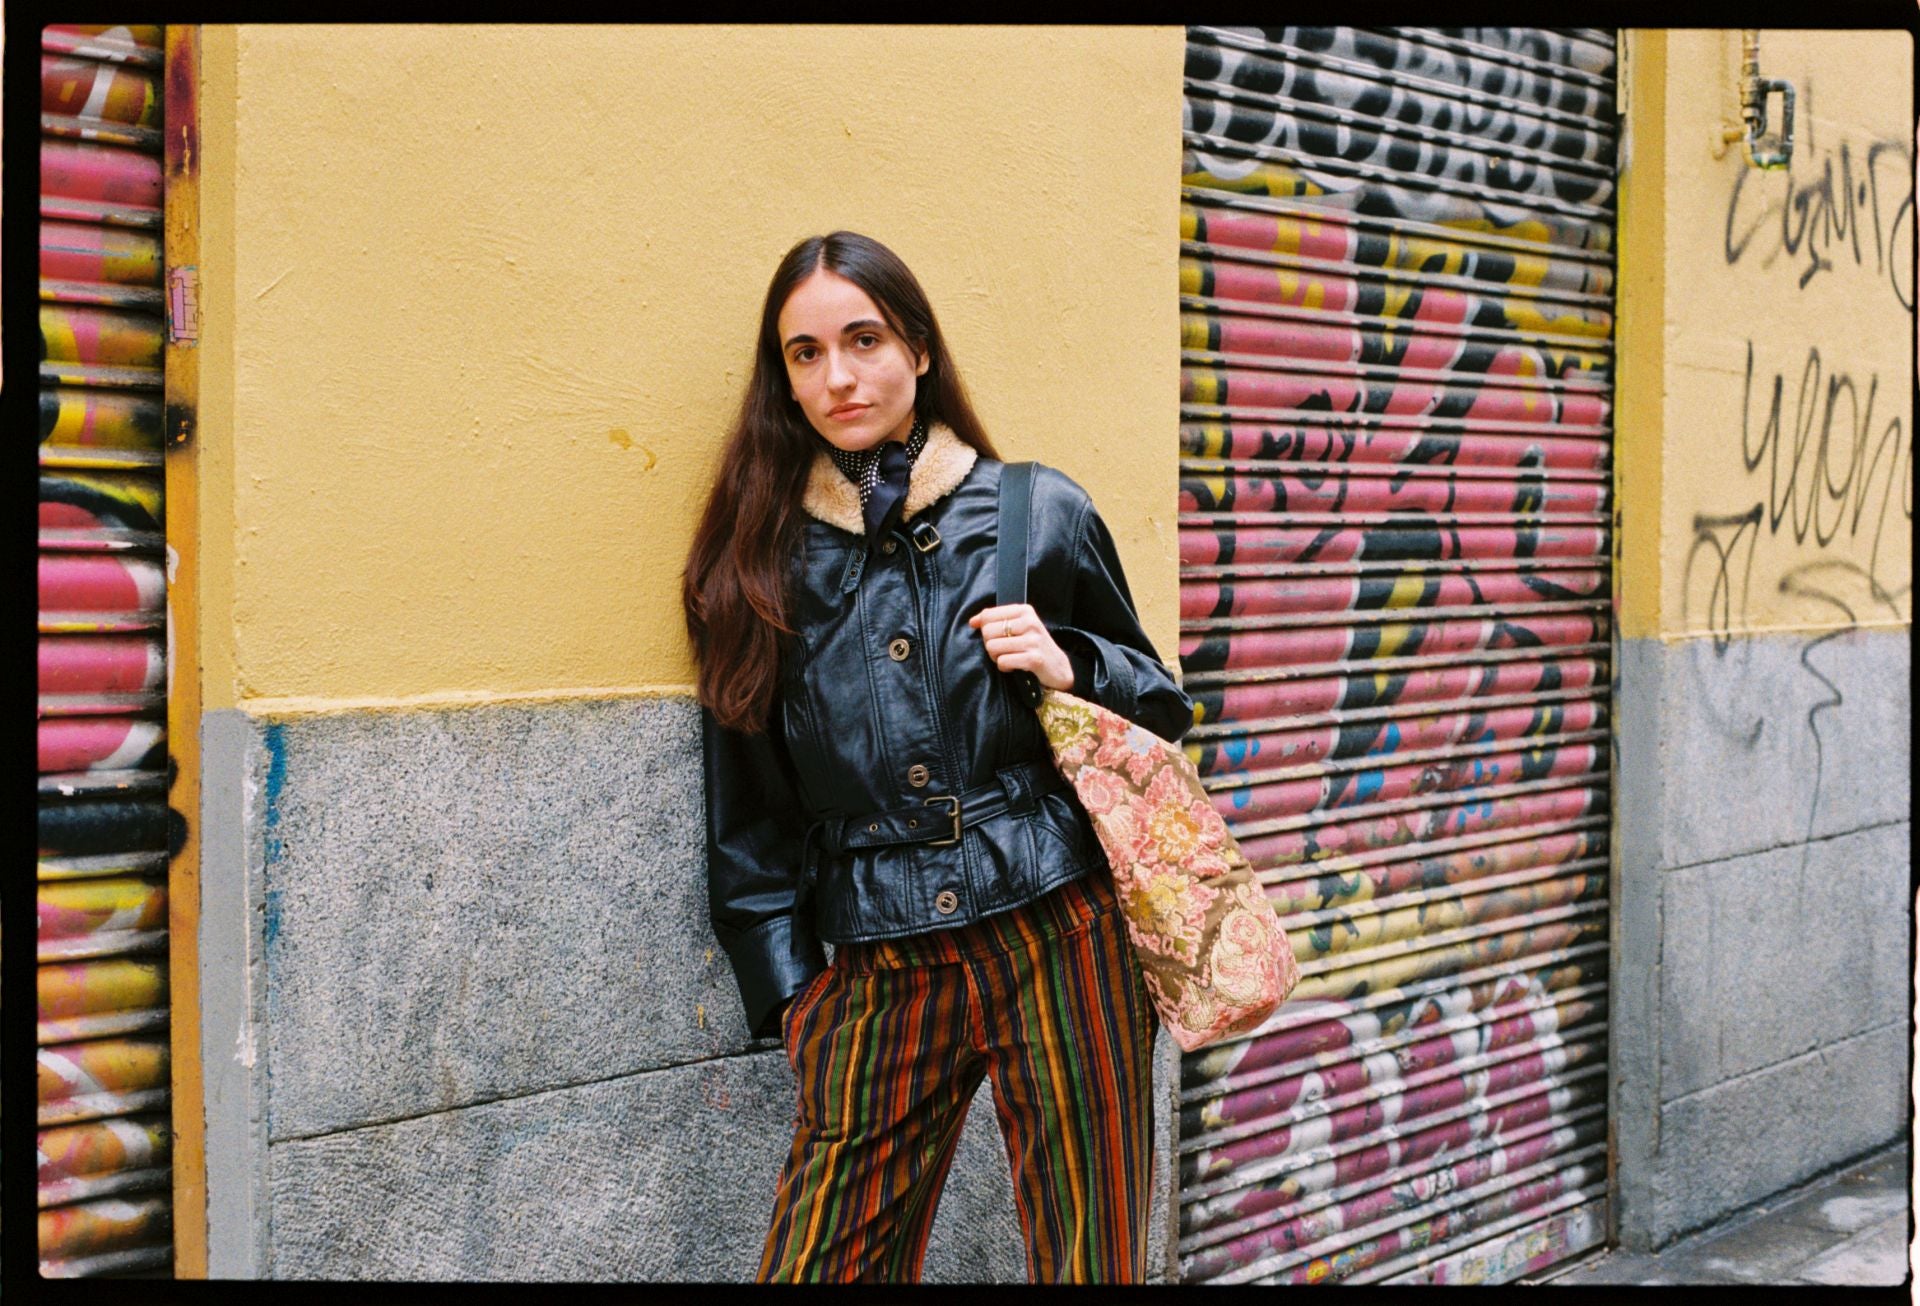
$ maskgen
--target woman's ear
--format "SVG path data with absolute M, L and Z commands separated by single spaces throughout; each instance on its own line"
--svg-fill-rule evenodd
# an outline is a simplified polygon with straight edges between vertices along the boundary
M 916 365 L 915 373 L 916 377 L 927 375 L 930 363 L 930 356 L 925 347 L 915 349 Z

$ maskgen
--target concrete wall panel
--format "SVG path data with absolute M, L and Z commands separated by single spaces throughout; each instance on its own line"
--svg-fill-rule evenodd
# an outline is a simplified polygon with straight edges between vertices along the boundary
M 1664 908 L 1662 1094 L 1669 1101 L 1786 1060 L 1901 1017 L 1910 922 L 1900 873 L 1910 858 L 1910 824 L 1904 822 L 1667 873 Z
M 277 1278 L 746 1282 L 754 1274 L 790 1129 L 794 1083 L 781 1053 L 727 1057 L 273 1146 L 272 1273 Z M 971 1109 L 929 1245 L 926 1277 L 931 1281 L 1020 1282 L 1024 1258 L 991 1100 L 984 1088 Z
M 265 927 L 273 1087 L 269 1120 L 273 1139 L 324 1132 L 738 1051 L 749 1046 L 733 978 L 707 924 L 703 810 L 695 708 L 683 698 L 321 716 L 266 726 Z
M 1870 1151 L 1904 1131 L 1908 1118 L 1907 1076 L 1908 1026 L 1903 1022 L 1874 1029 L 1668 1103 L 1662 1114 L 1659 1166 L 1666 1178 L 1655 1198 L 1656 1210 L 1640 1213 L 1668 1234 L 1654 1241 L 1662 1244 L 1768 1195 Z
M 1656 764 L 1665 778 L 1660 862 L 1669 868 L 1714 861 L 1908 818 L 1910 807 L 1911 646 L 1906 629 L 1742 638 L 1721 649 L 1711 640 L 1690 640 L 1667 645 L 1659 697 L 1661 755 L 1622 757 L 1622 767 Z
M 1622 640 L 1616 691 L 1618 892 L 1612 1066 L 1622 1241 L 1632 1248 L 1658 1247 L 1705 1221 L 1884 1142 L 1905 1126 L 1905 1044 L 1867 1033 L 1905 1024 L 1909 942 L 1911 646 L 1904 630 L 1744 638 L 1721 650 L 1710 641 Z M 1755 1129 L 1747 1160 L 1701 1157 L 1729 1136 L 1706 1105 L 1719 1102 Z M 1829 1104 L 1804 1085 L 1811 1068 L 1830 1064 L 1846 1089 Z M 1783 1156 L 1770 1155 L 1779 1137 L 1793 1140 Z

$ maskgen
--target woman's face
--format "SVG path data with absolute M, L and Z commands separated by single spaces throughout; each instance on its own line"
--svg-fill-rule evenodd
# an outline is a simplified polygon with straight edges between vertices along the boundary
M 848 452 L 872 449 L 889 438 L 905 440 L 911 430 L 917 378 L 927 372 L 928 362 L 892 329 L 874 301 L 854 283 L 822 267 L 798 284 L 778 313 L 777 328 L 792 394 L 814 429 L 833 445 Z

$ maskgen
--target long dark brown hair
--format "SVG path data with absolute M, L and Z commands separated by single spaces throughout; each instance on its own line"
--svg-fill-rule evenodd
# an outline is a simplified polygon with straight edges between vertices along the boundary
M 784 256 L 771 279 L 763 304 L 752 371 L 683 571 L 682 595 L 686 624 L 698 664 L 697 698 L 723 725 L 753 734 L 765 727 L 777 679 L 782 634 L 790 634 L 788 588 L 803 522 L 801 500 L 815 452 L 826 447 L 790 394 L 778 330 L 778 315 L 795 288 L 818 269 L 826 268 L 858 286 L 875 302 L 891 328 L 929 363 L 917 382 L 914 412 L 929 424 L 942 423 L 984 456 L 998 458 L 968 400 L 926 295 L 907 265 L 883 243 L 850 231 L 803 239 Z

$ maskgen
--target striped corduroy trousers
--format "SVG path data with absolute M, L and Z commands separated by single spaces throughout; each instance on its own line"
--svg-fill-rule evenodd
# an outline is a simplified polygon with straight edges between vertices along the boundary
M 1113 888 L 1102 869 L 1021 908 L 950 930 L 839 949 L 831 966 L 796 996 L 784 1017 L 783 1032 L 799 1090 L 795 1133 L 780 1179 L 758 1278 L 762 1281 L 918 1281 L 936 1204 L 972 1097 L 987 1077 L 1007 1152 L 1031 1282 L 1138 1282 L 1144 1279 L 1151 1168 L 1151 1052 L 1156 1017 L 1129 948 Z

